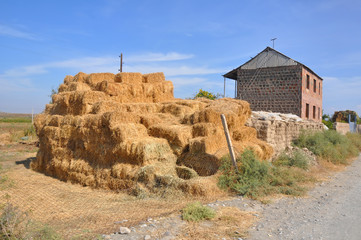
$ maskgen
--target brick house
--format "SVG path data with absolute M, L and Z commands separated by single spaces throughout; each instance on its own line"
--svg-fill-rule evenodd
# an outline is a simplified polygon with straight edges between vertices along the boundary
M 248 101 L 251 105 L 251 109 L 255 111 L 268 111 L 284 113 L 291 113 L 299 116 L 304 119 L 308 119 L 322 122 L 322 91 L 323 79 L 306 66 L 269 47 L 267 47 L 255 57 L 237 68 L 225 74 L 224 78 L 232 79 L 236 81 L 236 98 Z

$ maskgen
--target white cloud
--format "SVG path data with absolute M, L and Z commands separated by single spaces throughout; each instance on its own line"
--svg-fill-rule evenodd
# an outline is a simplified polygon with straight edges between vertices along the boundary
M 33 34 L 19 30 L 16 29 L 11 27 L 0 24 L 0 35 L 10 36 L 13 37 L 26 39 L 31 40 L 38 40 Z
M 176 86 L 185 86 L 196 85 L 201 84 L 207 81 L 208 80 L 204 78 L 194 77 L 183 78 L 177 77 L 170 77 L 170 78 L 166 80 L 168 80 L 172 81 L 175 87 Z
M 164 74 L 168 77 L 176 76 L 193 75 L 202 75 L 220 73 L 225 72 L 225 70 L 221 69 L 212 68 L 204 67 L 196 67 L 184 65 L 180 66 L 176 66 L 156 65 L 133 65 L 129 66 L 125 66 L 126 71 L 133 72 L 141 72 L 145 73 L 158 72 L 164 72 Z
M 194 55 L 192 54 L 183 54 L 175 52 L 170 52 L 168 53 L 148 53 L 137 55 L 130 56 L 126 58 L 126 62 L 151 62 L 168 61 L 172 61 L 189 59 L 194 57 Z

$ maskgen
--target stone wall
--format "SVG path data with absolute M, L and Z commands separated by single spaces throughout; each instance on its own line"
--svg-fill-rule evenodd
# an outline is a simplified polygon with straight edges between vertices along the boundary
M 349 123 L 347 123 L 335 122 L 333 125 L 334 129 L 338 132 L 342 134 L 347 134 L 345 133 L 350 132 L 350 128 Z M 358 132 L 356 133 L 361 133 L 361 125 L 357 125 L 356 131 Z
M 238 80 L 237 78 L 238 86 L 238 98 L 249 102 L 252 110 L 257 111 L 268 111 L 284 113 L 292 113 L 301 116 L 301 85 L 302 67 L 298 65 L 294 66 L 274 67 L 254 69 L 238 69 Z
M 274 149 L 274 156 L 275 156 L 282 152 L 286 147 L 290 146 L 293 140 L 297 139 L 301 132 L 303 130 L 320 131 L 324 129 L 324 125 L 318 122 L 306 120 L 303 120 L 297 116 L 290 114 L 269 113 L 265 112 L 253 112 L 251 118 L 247 121 L 246 126 L 252 127 L 257 130 L 257 137 L 271 145 Z

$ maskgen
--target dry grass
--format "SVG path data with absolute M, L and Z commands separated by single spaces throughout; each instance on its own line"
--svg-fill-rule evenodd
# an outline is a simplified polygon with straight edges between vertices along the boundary
M 247 236 L 247 231 L 253 224 L 257 219 L 254 213 L 241 211 L 237 208 L 233 207 L 225 207 L 218 209 L 217 214 L 215 218 L 211 220 L 196 223 L 192 222 L 187 223 L 187 224 L 178 237 L 178 239 L 224 239 L 222 238 L 230 239 L 234 239 L 235 237 L 239 237 L 243 238 Z
M 145 220 L 150 217 L 155 218 L 161 216 L 167 216 L 173 213 L 177 213 L 188 203 L 196 200 L 205 201 L 212 201 L 219 197 L 215 195 L 207 199 L 197 198 L 187 198 L 182 195 L 169 196 L 168 198 L 160 198 L 155 197 L 151 198 L 139 199 L 124 193 L 116 193 L 111 191 L 101 190 L 96 190 L 76 184 L 67 183 L 34 171 L 29 168 L 30 161 L 35 157 L 34 146 L 19 144 L 11 144 L 4 146 L 0 146 L 0 162 L 2 169 L 0 175 L 7 176 L 7 184 L 5 188 L 0 191 L 0 205 L 8 202 L 19 208 L 19 210 L 30 213 L 30 218 L 37 222 L 46 223 L 66 239 L 80 238 L 85 239 L 93 238 L 99 234 L 111 233 L 117 229 L 120 225 L 125 226 L 131 226 Z M 122 223 L 115 223 L 124 220 L 129 221 Z

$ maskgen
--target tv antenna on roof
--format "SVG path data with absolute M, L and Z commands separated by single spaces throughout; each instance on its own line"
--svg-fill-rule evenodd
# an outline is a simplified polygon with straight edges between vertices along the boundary
M 274 41 L 278 39 L 276 38 L 272 38 L 271 40 L 273 43 L 273 50 L 274 48 Z

